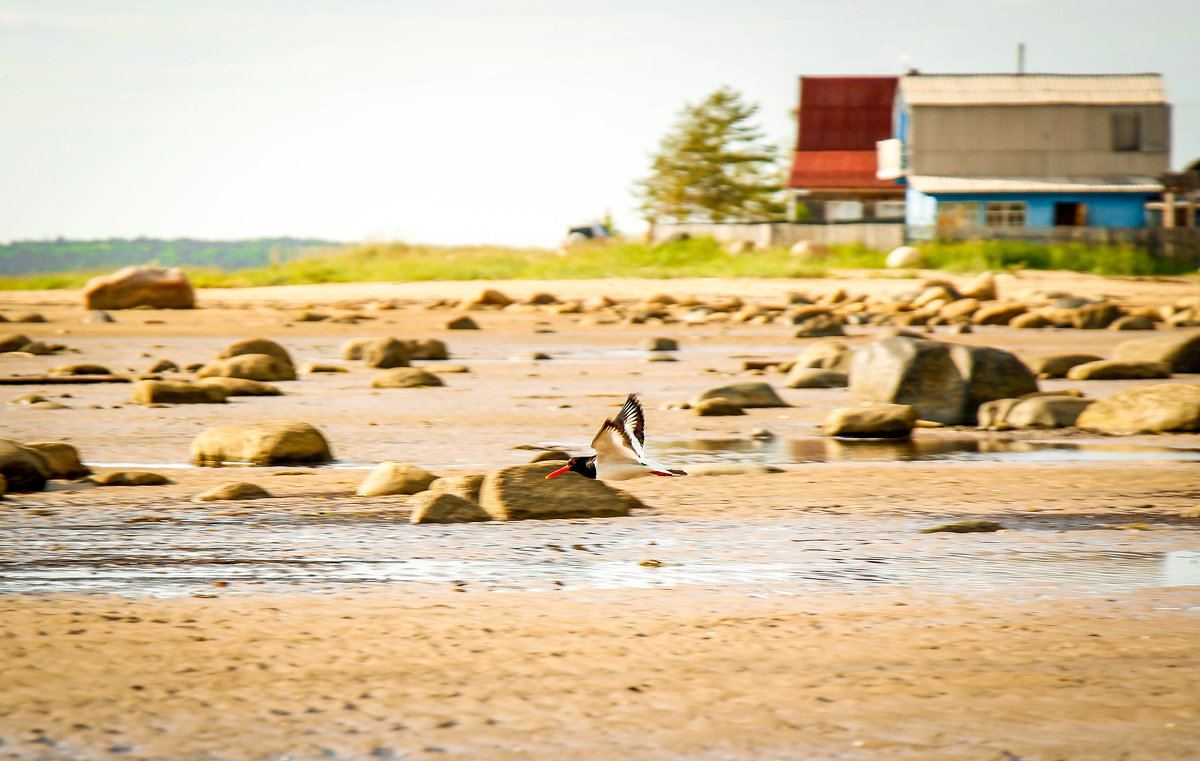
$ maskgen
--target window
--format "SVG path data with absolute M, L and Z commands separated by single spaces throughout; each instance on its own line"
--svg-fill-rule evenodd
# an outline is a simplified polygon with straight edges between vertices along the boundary
M 971 201 L 969 202 L 943 202 L 938 204 L 938 228 L 961 228 L 978 227 L 980 223 L 980 202 Z
M 1021 227 L 1026 225 L 1026 202 L 1002 201 L 1004 202 L 987 202 L 986 207 L 986 226 L 991 227 Z
M 1111 115 L 1112 139 L 1112 151 L 1117 152 L 1132 152 L 1141 150 L 1142 138 L 1142 131 L 1141 114 L 1136 112 L 1114 111 Z

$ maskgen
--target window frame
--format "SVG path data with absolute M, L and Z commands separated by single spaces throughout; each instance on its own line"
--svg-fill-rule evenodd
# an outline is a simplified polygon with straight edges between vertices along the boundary
M 1007 200 L 1005 201 L 989 201 L 985 203 L 984 210 L 985 226 L 990 227 L 1026 227 L 1028 219 L 1028 202 Z

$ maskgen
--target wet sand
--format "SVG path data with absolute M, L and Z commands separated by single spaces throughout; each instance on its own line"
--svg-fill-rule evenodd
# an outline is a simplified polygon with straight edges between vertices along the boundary
M 261 335 L 282 342 L 298 361 L 337 361 L 341 341 L 370 335 L 441 338 L 470 373 L 444 375 L 445 388 L 378 391 L 358 362 L 346 374 L 302 376 L 274 398 L 236 398 L 226 405 L 136 406 L 126 385 L 5 387 L 3 400 L 36 391 L 70 409 L 0 408 L 4 438 L 70 441 L 99 472 L 137 464 L 174 480 L 166 487 L 57 488 L 0 502 L 0 586 L 78 568 L 113 574 L 97 595 L 81 582 L 0 595 L 0 758 L 274 759 L 445 758 L 482 759 L 1195 759 L 1200 740 L 1195 633 L 1200 625 L 1200 588 L 1191 570 L 1173 574 L 1155 564 L 1197 552 L 1197 463 L 1168 461 L 785 463 L 779 475 L 640 480 L 627 485 L 649 508 L 613 522 L 553 521 L 537 526 L 409 527 L 406 497 L 355 498 L 364 470 L 384 458 L 412 462 L 450 476 L 529 460 L 529 446 L 584 450 L 596 426 L 630 390 L 642 394 L 651 440 L 746 439 L 758 427 L 787 439 L 808 439 L 829 410 L 848 403 L 845 390 L 786 390 L 779 375 L 763 375 L 793 407 L 706 419 L 662 406 L 744 375 L 744 358 L 789 359 L 805 345 L 783 324 L 595 324 L 588 314 L 473 311 L 481 331 L 445 331 L 442 325 L 459 311 L 420 309 L 417 302 L 474 295 L 487 284 L 518 298 L 543 290 L 563 296 L 730 295 L 777 302 L 788 292 L 910 290 L 913 280 L 862 280 L 369 284 L 202 292 L 200 311 L 117 311 L 115 324 L 88 326 L 72 292 L 0 293 L 0 313 L 40 310 L 51 322 L 4 327 L 79 350 L 64 357 L 2 357 L 4 375 L 32 374 L 65 362 L 101 362 L 117 372 L 145 371 L 154 360 L 204 361 L 235 339 Z M 183 467 L 192 436 L 209 425 L 280 418 L 306 419 L 324 431 L 345 468 L 196 469 Z M 1086 296 L 1112 294 L 1131 304 L 1167 303 L 1197 292 L 1197 280 L 1137 281 L 1027 273 L 1001 277 L 1001 290 L 1054 288 Z M 1025 354 L 1070 350 L 1106 354 L 1128 332 L 985 329 L 949 340 L 1000 346 Z M 324 554 L 352 554 L 339 536 L 371 537 L 353 552 L 403 561 L 433 558 L 455 573 L 336 583 L 316 561 Z M 1078 431 L 1004 434 L 1005 438 L 1197 449 L 1200 435 L 1103 439 Z M 237 555 L 262 552 L 259 585 L 253 562 L 232 563 L 228 575 L 155 588 L 140 579 Z M 190 496 L 228 480 L 254 480 L 276 499 L 198 504 Z M 921 526 L 973 518 L 998 519 L 1007 530 L 983 535 L 919 534 Z M 645 362 L 639 342 L 658 334 L 680 340 L 679 362 Z M 308 306 L 332 314 L 354 311 L 376 318 L 353 325 L 288 320 Z M 1042 388 L 1076 387 L 1101 397 L 1133 382 L 1046 382 Z M 917 432 L 929 441 L 984 433 L 932 429 Z M 510 358 L 536 349 L 554 357 L 538 363 Z M 309 547 L 288 544 L 302 530 L 319 538 Z M 472 560 L 492 563 L 487 578 L 472 576 Z M 372 310 L 375 299 L 398 299 L 399 310 Z M 869 340 L 873 329 L 853 328 L 852 343 Z M 289 567 L 312 570 L 282 583 Z

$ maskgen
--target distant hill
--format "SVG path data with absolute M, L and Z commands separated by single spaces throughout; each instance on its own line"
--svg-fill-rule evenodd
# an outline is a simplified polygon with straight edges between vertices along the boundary
M 315 249 L 338 247 L 344 244 L 325 240 L 285 238 L 225 241 L 203 240 L 184 238 L 171 240 L 148 238 L 93 240 L 72 240 L 62 239 L 12 242 L 0 245 L 0 276 L 30 273 L 48 273 L 75 270 L 87 270 L 154 263 L 163 266 L 194 266 L 230 270 L 260 267 L 288 261 Z

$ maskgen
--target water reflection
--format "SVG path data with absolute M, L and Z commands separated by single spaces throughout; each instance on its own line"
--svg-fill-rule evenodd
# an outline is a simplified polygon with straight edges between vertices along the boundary
M 973 437 L 926 439 L 842 439 L 812 438 L 666 440 L 647 443 L 649 448 L 657 454 L 686 462 L 753 462 L 773 465 L 807 463 L 850 462 L 953 461 L 974 462 L 1096 462 L 1126 460 L 1200 461 L 1200 450 L 1123 444 L 1044 442 L 1014 440 L 991 437 Z

